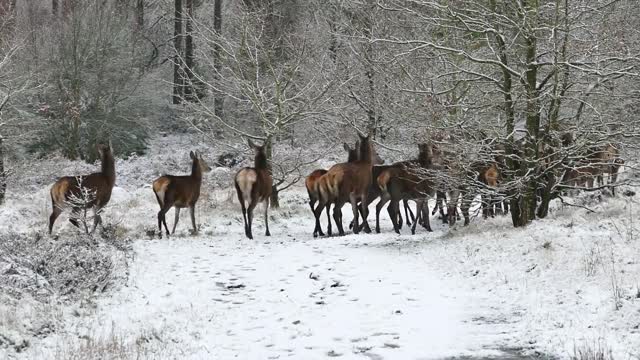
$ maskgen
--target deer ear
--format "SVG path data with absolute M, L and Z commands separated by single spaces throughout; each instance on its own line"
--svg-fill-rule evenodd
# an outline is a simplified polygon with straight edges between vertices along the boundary
M 348 144 L 346 143 L 347 142 L 343 143 L 343 146 L 344 150 L 348 152 L 351 151 L 351 150 Z
M 257 147 L 250 138 L 247 139 L 249 147 L 255 149 Z
M 191 159 L 195 159 L 196 156 L 195 155 L 193 151 L 190 152 L 190 157 Z

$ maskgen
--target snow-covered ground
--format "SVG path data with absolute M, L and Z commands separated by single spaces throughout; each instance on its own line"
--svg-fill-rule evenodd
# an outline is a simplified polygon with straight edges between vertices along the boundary
M 435 232 L 395 235 L 383 210 L 382 233 L 329 238 L 312 238 L 313 222 L 302 187 L 282 193 L 281 209 L 270 212 L 272 237 L 265 237 L 260 215 L 254 222 L 254 240 L 244 239 L 241 213 L 230 186 L 231 169 L 216 169 L 207 176 L 197 212 L 200 235 L 189 236 L 189 220 L 184 211 L 176 236 L 160 240 L 148 234 L 156 227 L 157 206 L 149 184 L 160 172 L 183 173 L 189 169 L 188 156 L 189 142 L 185 139 L 171 137 L 155 140 L 149 156 L 117 162 L 118 182 L 111 202 L 103 217 L 106 222 L 117 223 L 124 237 L 133 239 L 134 256 L 126 283 L 100 296 L 94 305 L 72 304 L 61 307 L 57 332 L 34 338 L 22 354 L 0 346 L 0 358 L 87 358 L 91 352 L 89 343 L 125 353 L 131 358 L 258 359 L 321 359 L 329 357 L 348 359 L 428 359 L 464 356 L 497 358 L 506 352 L 570 358 L 576 349 L 597 345 L 610 348 L 615 359 L 639 359 L 640 355 L 640 238 L 635 221 L 640 207 L 634 198 L 581 196 L 570 200 L 596 210 L 555 205 L 548 219 L 537 221 L 525 229 L 513 229 L 507 216 L 488 220 L 474 218 L 470 226 L 450 229 L 432 218 Z M 59 160 L 48 160 L 24 170 L 19 193 L 11 192 L 6 206 L 0 208 L 0 232 L 44 231 L 49 209 L 47 190 L 54 178 L 92 167 Z M 75 230 L 61 217 L 54 231 L 62 236 Z M 207 150 L 205 144 L 190 147 Z M 346 210 L 345 223 L 351 220 Z

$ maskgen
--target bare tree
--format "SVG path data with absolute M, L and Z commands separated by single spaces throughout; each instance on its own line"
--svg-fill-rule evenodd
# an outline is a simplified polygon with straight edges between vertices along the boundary
M 582 6 L 582 2 L 569 0 L 542 2 L 531 0 L 500 2 L 492 0 L 470 2 L 456 1 L 416 1 L 408 2 L 389 0 L 378 4 L 400 23 L 413 25 L 395 28 L 383 38 L 372 39 L 376 43 L 383 43 L 396 49 L 397 58 L 404 59 L 401 65 L 410 76 L 403 91 L 419 93 L 434 99 L 449 114 L 444 119 L 432 121 L 427 127 L 443 129 L 452 134 L 460 133 L 452 143 L 460 154 L 473 147 L 468 143 L 486 140 L 474 134 L 492 134 L 496 144 L 504 146 L 507 166 L 504 187 L 511 200 L 513 226 L 524 226 L 537 217 L 546 216 L 550 199 L 562 186 L 557 179 L 563 168 L 571 165 L 571 160 L 586 157 L 586 148 L 623 141 L 624 136 L 637 136 L 637 120 L 617 118 L 617 104 L 607 103 L 604 99 L 623 97 L 636 90 L 631 80 L 638 77 L 639 57 L 625 46 L 608 46 L 608 32 L 601 27 L 634 7 L 628 2 L 595 1 L 589 6 Z M 576 133 L 581 140 L 565 146 L 559 140 L 564 132 Z M 419 56 L 427 61 L 431 68 L 422 68 L 412 60 Z M 485 153 L 486 160 L 493 160 L 497 154 Z
M 321 118 L 330 109 L 329 92 L 335 84 L 335 79 L 325 79 L 323 68 L 328 62 L 326 56 L 317 54 L 308 42 L 309 33 L 290 33 L 278 42 L 287 46 L 287 59 L 283 60 L 276 48 L 282 45 L 275 45 L 268 33 L 264 16 L 257 16 L 253 11 L 245 11 L 230 26 L 238 29 L 238 33 L 223 37 L 212 27 L 200 24 L 196 32 L 202 45 L 197 52 L 203 70 L 196 74 L 197 80 L 206 85 L 210 92 L 224 94 L 244 115 L 245 119 L 239 119 L 226 113 L 224 118 L 217 117 L 215 102 L 200 100 L 195 109 L 202 113 L 204 122 L 197 126 L 204 131 L 215 133 L 221 129 L 239 135 L 264 142 L 274 179 L 272 206 L 277 208 L 279 192 L 299 180 L 301 166 L 316 159 L 308 159 L 299 151 L 279 151 L 275 148 L 286 139 L 293 141 L 291 135 L 295 127 L 303 122 Z

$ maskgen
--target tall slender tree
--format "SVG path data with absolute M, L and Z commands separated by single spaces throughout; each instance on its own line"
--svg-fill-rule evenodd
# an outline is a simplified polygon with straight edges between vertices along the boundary
M 174 58 L 173 81 L 173 104 L 180 104 L 184 96 L 184 89 L 185 81 L 183 73 L 183 58 L 184 54 L 183 39 L 183 4 L 182 0 L 174 0 L 174 51 L 175 53 Z
M 216 36 L 220 37 L 222 34 L 222 4 L 223 0 L 214 0 L 214 21 L 213 26 Z M 220 79 L 220 72 L 222 68 L 221 52 L 222 50 L 220 45 L 217 41 L 213 46 L 214 54 L 214 81 L 217 83 Z M 216 92 L 214 100 L 214 115 L 222 119 L 223 117 L 224 95 L 218 92 Z
M 184 79 L 186 83 L 184 89 L 185 100 L 192 101 L 194 96 L 196 96 L 194 89 L 194 75 L 193 71 L 195 64 L 193 33 L 194 0 L 185 0 L 186 10 L 186 15 L 184 19 L 185 25 L 185 67 L 186 79 Z
M 136 8 L 135 12 L 136 16 L 136 31 L 142 31 L 144 28 L 144 4 L 144 0 L 136 0 Z

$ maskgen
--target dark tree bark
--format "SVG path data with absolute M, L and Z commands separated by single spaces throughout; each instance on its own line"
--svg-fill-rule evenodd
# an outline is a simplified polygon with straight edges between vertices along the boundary
M 194 101 L 194 75 L 193 71 L 195 64 L 193 37 L 193 17 L 194 13 L 193 8 L 193 0 L 185 0 L 186 4 L 186 18 L 184 19 L 185 25 L 185 61 L 186 83 L 184 90 L 185 100 L 190 101 Z
M 182 68 L 184 50 L 183 47 L 183 23 L 182 19 L 183 15 L 183 5 L 182 0 L 175 0 L 174 3 L 175 8 L 174 19 L 174 49 L 175 53 L 173 79 L 174 82 L 173 87 L 173 104 L 181 104 L 184 94 L 184 85 L 183 66 Z
M 217 36 L 220 37 L 222 32 L 222 4 L 223 0 L 214 0 L 214 30 Z M 222 68 L 221 57 L 221 49 L 220 45 L 217 41 L 214 47 L 214 65 L 215 71 L 214 78 L 217 83 L 220 78 L 220 73 Z M 223 115 L 224 95 L 217 93 L 214 99 L 214 112 L 216 116 L 222 119 Z
M 144 0 L 137 0 L 136 3 L 136 31 L 142 31 L 144 28 Z

